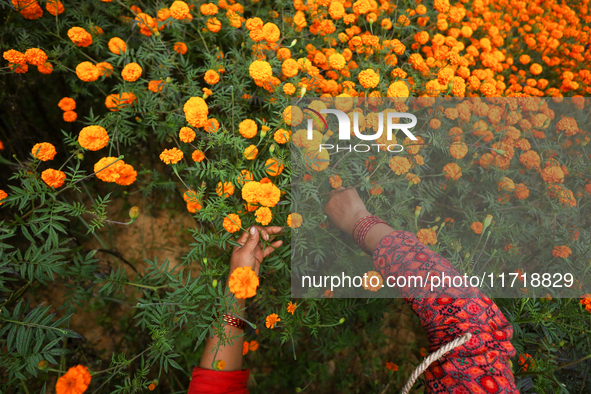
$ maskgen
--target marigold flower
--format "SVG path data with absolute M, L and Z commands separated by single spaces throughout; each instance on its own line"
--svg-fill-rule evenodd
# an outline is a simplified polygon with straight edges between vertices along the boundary
M 256 294 L 256 290 L 259 284 L 259 279 L 251 268 L 252 267 L 239 267 L 234 270 L 230 276 L 229 281 L 229 287 L 231 292 L 239 299 L 244 299 L 252 297 Z
M 297 305 L 297 303 L 289 302 L 288 306 L 287 307 L 287 311 L 293 315 L 296 309 Z
M 26 55 L 18 51 L 11 49 L 12 50 L 5 51 L 3 54 L 3 58 L 11 63 L 21 65 L 25 65 L 27 60 L 26 59 Z
M 46 53 L 42 50 L 38 48 L 30 48 L 25 52 L 25 56 L 26 62 L 32 65 L 37 66 L 41 66 L 45 64 L 48 58 Z
M 216 187 L 216 192 L 220 197 L 225 198 L 230 196 L 233 195 L 235 190 L 233 184 L 230 182 L 224 182 L 222 185 L 222 182 L 218 182 L 217 189 Z
M 118 55 L 126 52 L 127 48 L 125 41 L 118 37 L 114 37 L 109 40 L 108 45 L 109 50 L 114 54 Z
M 99 69 L 95 65 L 88 61 L 84 61 L 77 65 L 76 69 L 76 73 L 79 78 L 83 81 L 87 82 L 91 82 L 95 81 L 99 78 L 100 74 Z
M 249 350 L 249 343 L 250 342 L 246 341 L 244 342 L 243 343 L 243 347 L 242 354 L 243 356 L 247 354 Z
M 250 64 L 249 69 L 249 75 L 256 81 L 265 82 L 272 77 L 272 68 L 268 62 L 259 60 L 255 60 L 254 62 Z
M 230 214 L 224 218 L 223 225 L 224 229 L 230 233 L 234 233 L 240 230 L 242 225 L 241 220 L 238 215 L 234 214 Z
M 272 329 L 274 329 L 276 324 L 282 319 L 276 314 L 275 313 L 268 315 L 266 318 L 265 324 L 267 328 Z
M 225 361 L 223 360 L 219 360 L 216 364 L 216 366 L 217 370 L 221 370 L 220 371 L 224 369 L 226 365 Z
M 462 142 L 454 142 L 450 147 L 450 153 L 452 157 L 459 160 L 466 156 L 468 152 L 468 148 L 466 144 Z
M 389 166 L 393 172 L 397 175 L 405 174 L 409 171 L 411 167 L 411 163 L 410 162 L 407 158 L 398 156 L 395 156 L 391 158 L 389 162 Z
M 367 69 L 362 71 L 361 71 L 358 77 L 360 83 L 365 89 L 369 89 L 374 88 L 378 85 L 380 81 L 380 77 L 378 73 L 377 73 L 372 69 Z
M 105 101 L 105 106 L 111 111 L 119 111 L 119 109 L 127 106 L 128 105 L 132 104 L 136 101 L 136 97 L 133 93 L 129 92 L 123 92 L 121 95 L 117 94 L 112 94 L 108 96 Z
M 437 243 L 437 236 L 436 232 L 430 229 L 422 229 L 417 232 L 417 238 L 420 242 L 424 244 L 424 245 L 435 244 Z
M 306 168 L 318 172 L 324 171 L 329 166 L 330 162 L 330 158 L 329 154 L 327 150 L 317 151 L 310 150 L 306 153 L 310 160 L 310 165 L 306 164 Z
M 216 71 L 212 70 L 208 70 L 205 74 L 204 78 L 205 82 L 211 85 L 215 85 L 216 84 L 220 81 L 220 77 L 218 73 Z
M 48 161 L 53 159 L 57 153 L 55 146 L 50 143 L 45 142 L 41 143 L 38 143 L 33 146 L 32 151 L 32 156 L 42 161 Z
M 540 167 L 541 159 L 537 152 L 533 150 L 529 150 L 519 156 L 519 159 L 520 163 L 524 165 L 527 169 L 531 169 L 533 168 L 539 171 Z
M 173 50 L 178 53 L 182 55 L 186 54 L 188 50 L 188 48 L 186 44 L 182 42 L 176 42 L 173 47 Z
M 1 205 L 4 203 L 2 202 L 1 201 L 3 201 L 8 195 L 4 190 L 0 190 L 0 204 Z
M 199 97 L 191 97 L 185 104 L 183 108 L 187 121 L 191 126 L 198 128 L 204 126 L 208 120 L 207 118 L 209 111 L 207 104 L 203 98 Z
M 249 346 L 249 350 L 253 352 L 257 350 L 258 350 L 259 346 L 258 341 L 254 340 L 251 340 Z M 258 328 L 256 331 L 258 335 Z
M 134 170 L 133 166 L 122 162 L 122 164 L 116 168 L 119 172 L 119 178 L 115 181 L 118 185 L 127 186 L 132 184 L 136 181 L 137 177 L 137 171 Z
M 288 142 L 290 138 L 291 134 L 291 131 L 283 129 L 278 129 L 274 134 L 274 140 L 279 144 L 284 144 Z
M 110 63 L 106 62 L 100 62 L 96 65 L 99 71 L 99 75 L 102 76 L 110 77 L 113 73 L 113 67 Z
M 461 168 L 455 163 L 449 163 L 444 166 L 442 171 L 446 179 L 450 179 L 455 180 L 459 179 L 462 175 Z
M 541 171 L 541 175 L 544 182 L 552 184 L 553 183 L 563 183 L 564 179 L 564 173 L 560 166 L 550 166 Z
M 163 80 L 153 80 L 149 82 L 148 87 L 149 90 L 155 93 L 162 91 L 164 84 L 165 84 Z
M 258 129 L 256 122 L 251 119 L 246 119 L 239 123 L 239 131 L 241 135 L 245 138 L 252 138 L 257 135 Z
M 269 158 L 265 163 L 265 171 L 271 176 L 276 176 L 280 175 L 284 168 L 284 165 L 278 160 L 274 158 Z
M 329 178 L 329 182 L 332 188 L 336 189 L 341 186 L 342 186 L 342 180 L 340 176 L 338 175 L 334 175 Z
M 53 188 L 57 188 L 61 187 L 64 183 L 66 178 L 66 174 L 61 171 L 53 169 L 46 169 L 41 173 L 41 178 L 48 186 Z
M 170 13 L 173 18 L 177 20 L 183 20 L 189 17 L 190 11 L 189 6 L 184 1 L 180 1 L 176 0 L 178 1 L 174 1 L 170 7 Z
M 55 16 L 60 14 L 64 12 L 64 7 L 61 1 L 59 0 L 48 0 L 46 4 L 46 9 L 51 15 Z
M 207 19 L 206 26 L 209 31 L 213 33 L 216 33 L 220 31 L 222 26 L 220 21 L 215 17 Z
M 518 362 L 522 367 L 523 371 L 527 373 L 528 369 L 533 369 L 534 360 L 531 355 L 527 354 L 521 354 L 520 353 Z
M 386 368 L 394 372 L 399 370 L 399 368 L 396 363 L 390 362 L 386 362 Z
M 56 384 L 56 394 L 81 394 L 86 391 L 91 381 L 91 376 L 86 366 L 78 365 L 69 369 L 66 374 L 65 374 L 59 378 Z
M 141 77 L 143 71 L 141 66 L 138 64 L 134 62 L 127 64 L 124 68 L 121 73 L 122 78 L 126 81 L 130 82 L 134 82 L 135 81 Z
M 501 191 L 514 191 L 515 189 L 514 181 L 507 177 L 503 177 L 498 183 L 498 190 Z
M 258 153 L 258 150 L 256 146 L 255 145 L 251 145 L 244 149 L 244 158 L 248 160 L 254 160 L 256 157 Z
M 364 281 L 363 286 L 365 290 L 369 290 L 373 292 L 377 291 L 383 287 L 383 279 L 381 275 L 377 272 L 375 271 L 368 271 L 364 276 Z M 377 280 L 373 279 L 377 277 Z
M 154 383 L 151 383 L 148 387 L 149 390 L 151 391 L 155 390 L 156 386 Z
M 30 20 L 35 20 L 43 16 L 43 11 L 36 0 L 11 0 L 12 3 L 16 10 L 20 12 L 23 17 Z
M 387 91 L 387 97 L 394 98 L 404 98 L 409 97 L 410 93 L 409 89 L 405 82 L 401 81 L 397 81 L 392 83 L 391 83 Z
M 542 66 L 537 63 L 533 63 L 530 67 L 529 69 L 531 74 L 533 75 L 537 75 L 541 74 L 543 70 Z
M 92 44 L 93 40 L 91 34 L 87 32 L 84 28 L 78 27 L 73 27 L 68 30 L 67 34 L 71 41 L 75 43 L 78 47 L 87 47 Z
M 273 216 L 271 210 L 267 207 L 261 207 L 256 210 L 255 215 L 255 220 L 265 226 L 269 224 L 271 221 Z
M 171 148 L 173 149 L 165 149 L 159 156 L 161 160 L 162 161 L 167 164 L 175 164 L 183 158 L 183 152 L 178 149 L 175 147 Z
M 292 228 L 298 228 L 302 225 L 303 221 L 303 217 L 299 214 L 298 213 L 294 213 L 289 215 L 288 216 L 287 221 L 287 225 Z
M 84 127 L 80 132 L 78 139 L 79 144 L 84 148 L 92 151 L 96 151 L 102 149 L 107 145 L 109 141 L 109 137 L 107 131 L 103 127 L 96 125 Z
M 471 229 L 477 234 L 481 234 L 483 230 L 483 224 L 480 222 L 473 222 L 471 225 Z
M 343 55 L 338 53 L 334 53 L 328 57 L 328 63 L 333 69 L 337 70 L 341 70 L 345 67 L 346 63 L 346 59 Z
M 552 256 L 558 258 L 567 258 L 571 253 L 572 255 L 572 251 L 569 247 L 565 246 L 554 246 L 552 250 Z
M 104 157 L 99 160 L 94 166 L 94 171 L 96 176 L 100 179 L 105 182 L 116 182 L 121 176 L 120 169 L 125 163 L 121 160 L 115 157 Z
M 196 136 L 196 135 L 195 131 L 188 127 L 182 127 L 179 132 L 179 137 L 182 142 L 189 143 L 193 142 Z
M 529 196 L 529 190 L 526 185 L 522 183 L 519 183 L 515 185 L 515 187 L 514 194 L 516 198 L 520 200 L 525 199 Z

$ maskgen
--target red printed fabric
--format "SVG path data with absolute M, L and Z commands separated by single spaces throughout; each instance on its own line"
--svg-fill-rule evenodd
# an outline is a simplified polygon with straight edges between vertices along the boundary
M 409 286 L 399 288 L 401 294 L 413 309 L 427 333 L 430 345 L 430 352 L 434 352 L 442 346 L 467 332 L 472 333 L 472 338 L 465 344 L 451 351 L 438 361 L 433 363 L 425 373 L 428 394 L 450 393 L 455 394 L 471 394 L 518 393 L 509 361 L 516 353 L 510 341 L 513 334 L 512 327 L 494 302 L 476 288 L 452 288 L 446 280 L 445 285 L 431 291 L 430 286 L 419 287 Z M 428 272 L 432 276 L 444 273 L 448 276 L 460 276 L 450 262 L 431 250 L 419 241 L 413 233 L 402 231 L 395 231 L 382 239 L 373 255 L 374 267 L 379 271 L 383 278 L 404 276 L 408 279 L 412 276 L 419 276 L 426 280 Z
M 248 394 L 247 383 L 249 373 L 248 369 L 236 371 L 217 371 L 197 367 L 193 369 L 192 379 L 189 388 L 188 394 Z

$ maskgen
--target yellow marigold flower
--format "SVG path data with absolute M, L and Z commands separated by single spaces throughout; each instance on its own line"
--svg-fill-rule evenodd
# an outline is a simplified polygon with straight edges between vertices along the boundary
M 364 280 L 363 286 L 365 290 L 369 290 L 373 292 L 376 292 L 383 287 L 383 279 L 381 275 L 377 272 L 375 271 L 370 271 L 365 274 L 363 278 Z M 377 278 L 377 281 L 376 279 L 372 278 Z
M 78 139 L 79 144 L 84 148 L 92 151 L 96 151 L 102 149 L 107 145 L 109 141 L 109 137 L 107 131 L 103 127 L 96 125 L 84 127 L 80 132 Z
M 53 169 L 46 169 L 41 173 L 41 178 L 49 187 L 53 188 L 57 188 L 61 187 L 64 183 L 66 178 L 66 174 L 61 171 Z
M 259 284 L 259 279 L 251 267 L 245 266 L 247 267 L 239 267 L 234 270 L 230 276 L 229 281 L 229 287 L 231 292 L 239 299 L 243 299 L 250 298 L 256 295 L 256 290 Z
M 121 75 L 124 80 L 129 82 L 133 82 L 140 78 L 143 72 L 142 67 L 138 64 L 134 62 L 127 64 L 122 71 Z
M 183 152 L 178 149 L 175 147 L 171 149 L 165 149 L 159 156 L 161 160 L 162 161 L 167 164 L 175 164 L 183 158 Z
M 55 146 L 50 143 L 45 142 L 41 143 L 38 143 L 33 146 L 32 151 L 32 156 L 42 161 L 48 161 L 53 159 L 57 153 Z
M 200 97 L 191 97 L 185 104 L 183 108 L 187 121 L 190 125 L 197 128 L 202 127 L 206 124 L 207 118 L 209 111 L 208 107 L 205 101 Z
M 471 225 L 472 230 L 477 234 L 481 234 L 483 230 L 483 224 L 480 222 L 473 222 Z
M 149 90 L 155 93 L 162 91 L 164 84 L 165 84 L 163 80 L 153 80 L 149 82 L 148 87 Z
M 224 218 L 223 225 L 224 229 L 230 233 L 234 233 L 240 230 L 242 224 L 240 218 L 235 214 L 229 214 L 228 216 Z
M 296 89 L 294 85 L 290 83 L 286 83 L 283 87 L 283 92 L 288 95 L 292 95 L 295 93 Z
M 8 195 L 4 190 L 0 190 L 0 204 L 1 205 L 4 203 L 2 202 L 1 201 L 3 201 Z
M 127 48 L 125 41 L 118 37 L 114 37 L 109 40 L 108 45 L 109 50 L 114 54 L 118 55 L 126 52 Z
M 57 0 L 48 0 L 46 4 L 46 9 L 51 15 L 55 16 L 60 14 L 64 12 L 64 7 L 61 1 Z
M 433 244 L 433 245 L 437 243 L 437 241 L 436 232 L 430 229 L 422 229 L 417 232 L 417 238 L 419 241 L 425 245 Z
M 94 65 L 90 61 L 80 62 L 76 68 L 76 73 L 79 78 L 83 81 L 87 82 L 91 82 L 95 81 L 99 78 L 100 74 L 99 68 Z
M 64 375 L 59 378 L 55 386 L 56 394 L 81 394 L 86 391 L 91 381 L 91 376 L 86 366 L 79 365 L 70 368 Z
M 239 125 L 239 131 L 241 135 L 245 138 L 252 138 L 257 135 L 258 129 L 256 122 L 251 119 L 244 119 Z
M 184 1 L 180 1 L 176 0 L 178 1 L 174 1 L 170 7 L 170 13 L 173 18 L 179 20 L 183 20 L 187 18 L 190 14 L 190 10 L 188 5 Z
M 244 149 L 244 158 L 248 160 L 254 160 L 256 157 L 258 153 L 258 150 L 256 146 L 255 145 L 251 145 Z
M 235 189 L 234 188 L 233 184 L 230 182 L 224 182 L 222 185 L 222 182 L 218 182 L 217 188 L 216 189 L 216 193 L 220 196 L 224 198 L 228 197 L 234 194 Z
M 455 163 L 447 163 L 443 168 L 443 173 L 446 179 L 451 179 L 455 180 L 459 179 L 462 175 L 461 168 Z
M 176 42 L 173 47 L 173 50 L 178 53 L 182 55 L 186 54 L 188 50 L 188 48 L 186 44 L 182 42 Z
M 267 207 L 261 207 L 256 210 L 255 215 L 255 220 L 259 223 L 265 226 L 269 224 L 271 221 L 273 216 L 271 210 Z
M 572 252 L 572 251 L 569 247 L 565 246 L 554 246 L 552 251 L 552 255 L 557 258 L 567 258 Z
M 389 162 L 389 166 L 393 172 L 397 175 L 405 174 L 409 171 L 411 167 L 411 163 L 410 162 L 407 158 L 398 156 L 395 156 L 391 158 Z
M 416 185 L 417 184 L 421 182 L 421 178 L 417 175 L 415 174 L 407 173 L 405 177 L 405 178 L 411 182 Z
M 271 329 L 275 328 L 275 325 L 282 319 L 276 314 L 274 313 L 267 316 L 265 324 L 267 328 Z
M 283 61 L 282 66 L 282 72 L 285 76 L 289 78 L 293 77 L 297 75 L 299 71 L 299 65 L 294 59 L 290 58 Z M 295 91 L 295 86 L 294 88 L 294 93 Z
M 340 176 L 338 175 L 334 175 L 329 178 L 329 182 L 332 188 L 336 189 L 341 186 L 342 186 L 342 180 Z
M 204 78 L 205 82 L 211 85 L 215 85 L 216 84 L 220 81 L 220 77 L 218 73 L 216 71 L 212 70 L 208 70 L 205 74 Z
M 345 67 L 346 63 L 346 59 L 343 55 L 338 53 L 334 53 L 328 57 L 328 63 L 333 69 L 337 70 L 341 70 Z
M 266 41 L 270 44 L 278 41 L 280 37 L 280 31 L 278 27 L 274 23 L 268 22 L 269 23 L 265 23 L 262 29 L 263 34 L 265 42 Z
M 271 176 L 276 176 L 280 175 L 284 168 L 284 165 L 278 160 L 274 158 L 269 158 L 265 163 L 265 171 Z
M 78 27 L 73 27 L 68 30 L 67 34 L 71 41 L 75 43 L 78 47 L 87 47 L 92 44 L 93 40 L 91 34 L 87 32 L 84 28 Z
M 254 62 L 250 64 L 249 69 L 249 75 L 256 81 L 265 82 L 272 77 L 272 68 L 268 62 L 259 60 L 255 60 Z
M 27 62 L 28 63 L 35 66 L 40 66 L 44 65 L 47 61 L 48 57 L 46 53 L 42 50 L 38 48 L 29 48 L 25 53 L 25 58 Z
M 200 150 L 195 150 L 192 154 L 192 159 L 196 162 L 200 162 L 204 160 L 205 158 L 205 157 L 204 153 Z
M 564 179 L 564 173 L 560 166 L 550 166 L 541 171 L 541 175 L 544 182 L 552 184 L 553 183 L 563 183 Z
M 182 142 L 189 143 L 193 142 L 196 136 L 196 135 L 195 131 L 188 127 L 182 127 L 179 132 L 179 137 Z
M 287 225 L 290 227 L 295 229 L 300 227 L 301 226 L 303 222 L 303 218 L 300 214 L 296 213 L 295 213 L 288 215 L 287 221 Z
M 291 135 L 291 131 L 286 130 L 282 129 L 278 129 L 274 134 L 274 140 L 279 144 L 284 144 L 289 141 Z
M 283 119 L 287 125 L 293 126 L 297 126 L 298 125 L 302 122 L 303 118 L 303 113 L 301 109 L 299 107 L 295 106 L 289 106 L 287 107 L 286 107 L 282 114 L 283 115 Z
M 287 307 L 287 311 L 293 315 L 296 309 L 297 305 L 297 303 L 295 303 L 289 302 L 289 303 Z
M 452 157 L 459 160 L 466 156 L 468 152 L 468 148 L 466 144 L 462 142 L 454 142 L 450 147 L 450 153 Z
M 402 81 L 397 81 L 390 84 L 390 85 L 387 91 L 387 97 L 398 98 L 404 98 L 409 97 L 410 93 L 410 92 L 406 83 Z
M 369 89 L 374 88 L 378 85 L 380 81 L 380 77 L 378 73 L 377 73 L 372 69 L 367 69 L 360 72 L 358 77 L 360 84 L 364 87 L 362 88 Z

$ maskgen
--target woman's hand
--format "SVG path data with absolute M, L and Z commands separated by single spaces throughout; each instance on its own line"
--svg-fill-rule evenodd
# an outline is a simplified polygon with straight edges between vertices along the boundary
M 282 245 L 283 241 L 276 241 L 266 246 L 259 242 L 260 235 L 261 233 L 264 241 L 268 241 L 275 235 L 282 233 L 282 228 L 277 226 L 268 227 L 252 226 L 248 232 L 244 232 L 236 241 L 243 247 L 234 246 L 230 262 L 230 273 L 239 267 L 251 267 L 257 276 L 259 275 L 260 264 L 264 258 L 271 254 L 274 250 Z
M 352 235 L 353 229 L 358 220 L 371 214 L 366 209 L 365 205 L 359 196 L 355 188 L 351 187 L 345 189 L 341 186 L 330 193 L 328 202 L 325 206 L 325 211 L 332 223 L 338 228 L 348 234 Z

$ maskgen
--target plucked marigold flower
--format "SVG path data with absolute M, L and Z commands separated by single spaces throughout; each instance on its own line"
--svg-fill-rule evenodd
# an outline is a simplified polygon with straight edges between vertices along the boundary
M 564 173 L 560 166 L 550 166 L 541 171 L 541 175 L 544 182 L 552 184 L 553 183 L 563 183 L 564 179 Z
M 202 127 L 206 124 L 207 118 L 209 111 L 208 107 L 205 101 L 200 97 L 191 97 L 184 105 L 183 109 L 188 123 L 192 126 L 197 128 Z
M 300 227 L 301 226 L 303 222 L 303 217 L 299 214 L 297 213 L 293 213 L 289 215 L 288 216 L 286 223 L 288 226 L 295 229 Z
M 149 82 L 148 87 L 149 90 L 155 93 L 162 91 L 164 84 L 165 84 L 163 80 L 154 80 Z
M 244 158 L 248 160 L 254 160 L 258 154 L 258 150 L 256 146 L 255 145 L 251 145 L 244 149 Z
M 249 75 L 256 81 L 265 82 L 272 77 L 272 68 L 268 62 L 259 60 L 255 60 L 249 67 Z
M 240 230 L 241 226 L 242 225 L 241 220 L 238 215 L 234 214 L 229 214 L 228 216 L 224 218 L 223 225 L 224 229 L 230 233 L 234 233 Z
M 274 140 L 279 144 L 284 144 L 288 142 L 290 138 L 291 134 L 291 131 L 283 129 L 278 129 L 274 134 Z
M 418 231 L 416 236 L 419 241 L 425 245 L 433 244 L 433 245 L 437 243 L 437 236 L 436 232 L 430 229 L 422 229 Z
M 258 127 L 255 121 L 251 119 L 246 119 L 239 123 L 239 131 L 242 136 L 249 139 L 252 138 L 257 135 L 258 129 Z
M 259 279 L 251 267 L 245 266 L 247 267 L 239 267 L 234 270 L 230 276 L 229 281 L 229 287 L 231 292 L 239 299 L 243 299 L 250 298 L 256 295 L 256 290 L 259 284 Z
M 170 12 L 172 17 L 177 20 L 183 20 L 189 17 L 190 13 L 190 10 L 188 4 L 183 1 L 174 1 L 170 8 Z
M 32 65 L 36 66 L 40 66 L 44 65 L 47 61 L 48 57 L 46 53 L 42 50 L 38 48 L 30 48 L 25 52 L 25 56 L 26 62 Z
M 269 158 L 265 163 L 265 171 L 271 176 L 276 176 L 280 175 L 284 168 L 284 165 L 278 160 L 274 158 Z
M 450 179 L 455 180 L 459 179 L 462 175 L 462 172 L 460 166 L 455 163 L 449 163 L 444 166 L 442 171 L 446 179 Z
M 93 40 L 91 34 L 87 32 L 84 28 L 78 27 L 73 27 L 68 30 L 67 36 L 78 46 L 81 47 L 87 47 L 92 44 Z
M 256 221 L 264 226 L 268 225 L 271 221 L 273 216 L 271 210 L 267 207 L 261 207 L 256 210 L 255 215 L 255 219 Z
M 95 81 L 99 78 L 100 74 L 99 69 L 95 65 L 88 61 L 79 63 L 76 69 L 76 73 L 80 80 L 87 82 L 91 82 Z
M 91 376 L 86 366 L 79 365 L 70 368 L 64 375 L 59 378 L 56 384 L 56 394 L 81 394 L 86 391 L 91 381 Z
M 182 42 L 176 42 L 173 47 L 173 50 L 178 53 L 182 55 L 186 54 L 188 50 L 188 48 L 186 44 Z
M 397 175 L 405 174 L 409 171 L 411 167 L 411 163 L 410 162 L 407 158 L 398 156 L 395 156 L 391 158 L 389 162 L 389 166 L 393 172 Z
M 64 12 L 64 7 L 61 1 L 59 0 L 48 0 L 46 5 L 46 9 L 51 15 L 55 16 L 60 14 Z
M 554 246 L 552 250 L 552 256 L 558 258 L 567 258 L 572 252 L 572 251 L 569 247 L 565 246 Z
M 192 159 L 196 162 L 200 162 L 204 160 L 205 158 L 205 157 L 204 153 L 200 150 L 195 150 L 192 154 Z
M 159 156 L 161 160 L 162 161 L 167 164 L 175 164 L 183 158 L 183 152 L 178 149 L 175 147 L 171 149 L 165 149 Z
M 32 156 L 42 161 L 48 161 L 53 159 L 57 153 L 55 146 L 50 143 L 45 142 L 41 143 L 38 143 L 33 146 L 32 151 Z
M 223 183 L 219 181 L 216 190 L 216 192 L 220 197 L 225 198 L 229 197 L 229 196 L 233 195 L 235 190 L 233 184 L 230 182 L 225 182 Z
M 289 302 L 289 303 L 286 309 L 287 309 L 287 312 L 292 314 L 293 315 L 296 309 L 297 305 L 297 303 Z
M 84 148 L 92 151 L 96 151 L 102 149 L 107 145 L 109 141 L 109 137 L 107 132 L 102 126 L 95 125 L 85 127 L 80 131 L 78 139 L 79 144 Z
M 61 187 L 64 183 L 66 178 L 66 174 L 61 171 L 53 169 L 46 169 L 41 173 L 41 178 L 48 186 L 53 188 L 57 188 Z
M 380 77 L 378 73 L 371 69 L 368 69 L 361 71 L 358 77 L 360 83 L 365 89 L 369 89 L 374 88 L 378 85 L 380 81 Z
M 196 135 L 195 131 L 188 127 L 182 127 L 179 132 L 179 137 L 182 142 L 189 143 L 193 142 L 196 136 Z
M 218 73 L 216 71 L 212 70 L 208 70 L 205 74 L 204 78 L 205 82 L 211 85 L 214 85 L 220 81 L 220 77 Z
M 120 177 L 120 169 L 124 163 L 124 162 L 115 157 L 103 157 L 95 164 L 93 169 L 97 178 L 105 182 L 116 182 Z
M 340 176 L 338 175 L 334 175 L 329 178 L 329 182 L 332 188 L 336 189 L 341 186 L 342 186 L 342 180 Z
M 0 204 L 1 205 L 4 203 L 2 202 L 1 201 L 3 201 L 8 195 L 4 190 L 0 190 Z
M 126 81 L 130 82 L 134 82 L 135 81 L 141 77 L 143 71 L 141 66 L 138 64 L 134 62 L 127 64 L 124 68 L 121 73 L 122 78 Z
M 265 324 L 267 328 L 271 329 L 275 328 L 275 325 L 282 319 L 276 314 L 275 313 L 268 315 L 266 318 Z
M 121 38 L 117 37 L 114 37 L 109 40 L 108 45 L 109 50 L 114 54 L 119 55 L 125 53 L 127 49 L 127 46 L 125 42 Z
M 471 224 L 471 228 L 475 233 L 476 234 L 481 234 L 483 230 L 483 224 L 480 222 L 474 222 Z

